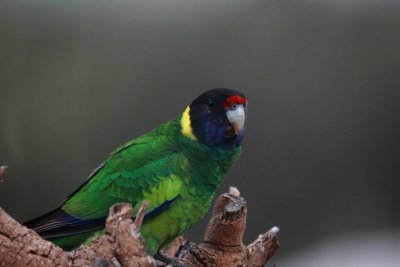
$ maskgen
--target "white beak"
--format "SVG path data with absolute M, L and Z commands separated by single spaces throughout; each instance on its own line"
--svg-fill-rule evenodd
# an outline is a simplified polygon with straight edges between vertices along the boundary
M 226 112 L 228 120 L 231 123 L 235 130 L 235 133 L 238 134 L 243 129 L 245 121 L 245 109 L 243 105 L 241 104 L 242 105 L 238 105 L 236 109 L 232 110 L 231 109 Z

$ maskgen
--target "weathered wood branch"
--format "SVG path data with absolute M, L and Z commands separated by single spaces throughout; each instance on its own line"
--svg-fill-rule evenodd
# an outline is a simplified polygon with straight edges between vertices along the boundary
M 50 242 L 43 239 L 33 231 L 21 225 L 9 216 L 4 210 L 0 209 L 0 266 L 8 267 L 15 266 L 50 266 L 122 266 L 133 267 L 156 266 L 155 262 L 152 257 L 148 256 L 138 233 L 140 222 L 133 223 L 130 218 L 131 212 L 131 204 L 116 204 L 110 210 L 106 225 L 106 234 L 93 240 L 92 244 L 88 245 L 84 245 L 73 251 L 64 251 Z M 144 209 L 142 209 L 139 217 L 144 217 Z
M 131 219 L 131 204 L 117 204 L 111 207 L 106 223 L 106 234 L 96 238 L 88 245 L 83 245 L 72 251 L 64 251 L 50 242 L 42 239 L 38 234 L 18 223 L 0 208 L 0 266 L 8 267 L 37 266 L 66 266 L 121 267 L 166 266 L 185 266 L 189 267 L 202 266 L 263 266 L 278 248 L 279 244 L 276 235 L 279 230 L 276 226 L 257 238 L 254 242 L 247 246 L 243 245 L 242 238 L 245 230 L 247 209 L 245 200 L 241 197 L 239 191 L 235 188 L 230 188 L 230 192 L 219 196 L 214 206 L 211 218 L 207 227 L 203 242 L 199 244 L 186 241 L 183 237 L 179 237 L 168 247 L 161 250 L 160 254 L 169 259 L 168 263 L 159 262 L 147 253 L 139 232 L 147 206 L 146 201 L 142 206 L 134 222 Z M 3 178 L 7 168 L 0 167 L 0 182 Z
M 175 249 L 168 248 L 163 250 L 166 255 L 178 257 L 178 261 L 183 265 L 188 267 L 207 266 L 225 266 L 229 267 L 240 266 L 263 266 L 271 256 L 275 253 L 279 246 L 276 234 L 279 230 L 276 226 L 260 236 L 252 243 L 246 247 L 243 243 L 242 240 L 246 226 L 246 216 L 247 212 L 246 201 L 240 195 L 239 191 L 235 188 L 231 187 L 228 193 L 219 196 L 214 206 L 211 218 L 207 227 L 203 242 L 198 245 L 184 241 L 183 238 L 178 239 L 170 246 Z

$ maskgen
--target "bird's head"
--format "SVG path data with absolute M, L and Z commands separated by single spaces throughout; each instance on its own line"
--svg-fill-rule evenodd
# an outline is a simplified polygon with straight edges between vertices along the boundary
M 181 122 L 182 134 L 205 144 L 210 147 L 215 147 L 234 148 L 239 146 L 243 137 L 245 128 L 244 126 L 248 103 L 246 97 L 241 93 L 232 89 L 218 88 L 207 91 L 199 96 L 190 104 L 182 115 Z

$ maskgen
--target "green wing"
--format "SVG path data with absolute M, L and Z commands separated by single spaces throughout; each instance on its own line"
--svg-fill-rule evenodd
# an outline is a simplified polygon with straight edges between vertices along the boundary
M 62 210 L 71 215 L 77 218 L 86 220 L 99 218 L 107 216 L 110 206 L 119 202 L 128 202 L 132 203 L 134 216 L 144 199 L 150 202 L 148 212 L 156 209 L 166 202 L 171 201 L 178 197 L 182 184 L 181 176 L 188 162 L 186 158 L 179 152 L 179 148 L 175 132 L 172 121 L 154 130 L 143 136 L 131 141 L 117 149 L 110 156 L 91 176 L 88 181 L 69 197 L 62 206 Z

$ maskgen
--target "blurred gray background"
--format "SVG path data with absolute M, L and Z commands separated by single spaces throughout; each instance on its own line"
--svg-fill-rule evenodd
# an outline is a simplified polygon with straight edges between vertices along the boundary
M 400 248 L 400 122 L 400 4 L 395 1 L 260 1 L 227 0 L 211 1 L 49 1 L 0 1 L 0 164 L 10 166 L 6 180 L 0 187 L 0 206 L 21 222 L 56 207 L 117 146 L 179 115 L 193 98 L 208 89 L 223 86 L 235 88 L 244 92 L 250 100 L 248 122 L 242 157 L 230 173 L 219 192 L 225 192 L 229 185 L 236 185 L 248 202 L 248 227 L 245 238 L 248 243 L 275 224 L 280 227 L 281 248 L 273 260 L 280 266 L 340 266 L 369 266 L 371 256 L 380 263 L 370 266 L 394 266 L 400 261 L 398 253 L 391 250 Z M 201 241 L 207 217 L 186 235 L 194 241 Z M 356 259 L 351 265 L 347 253 Z M 356 247 L 362 256 L 351 252 Z M 362 247 L 371 243 L 370 250 Z

